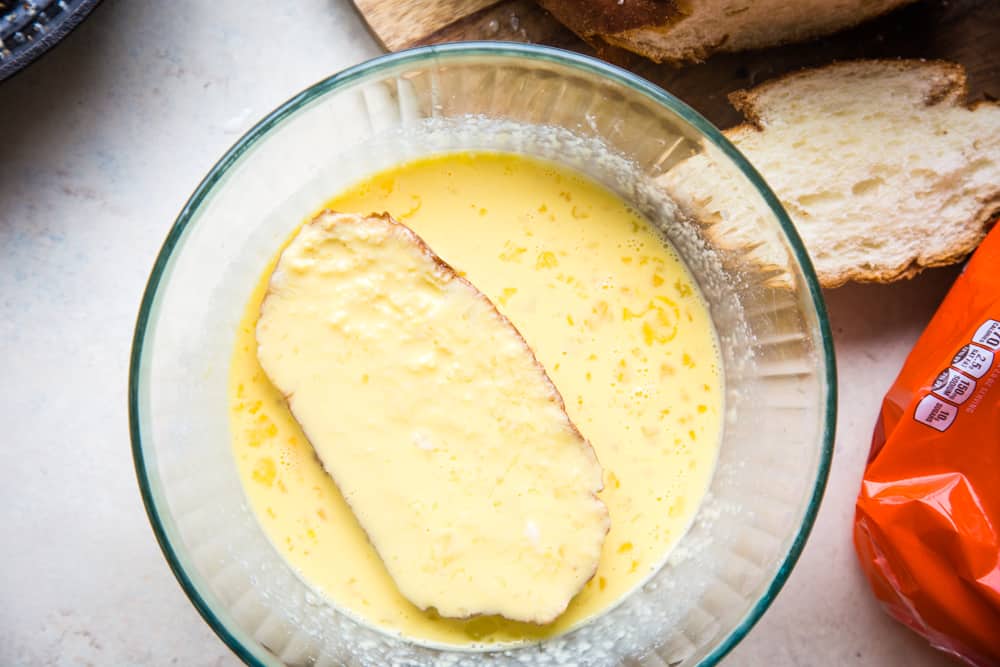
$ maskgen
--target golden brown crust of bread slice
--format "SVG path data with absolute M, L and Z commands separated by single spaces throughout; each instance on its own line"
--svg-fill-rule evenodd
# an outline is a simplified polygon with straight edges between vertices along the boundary
M 764 40 L 757 40 L 749 47 L 731 48 L 730 44 L 739 42 L 739 34 L 730 30 L 718 33 L 713 38 L 683 46 L 661 47 L 652 45 L 635 33 L 641 30 L 654 30 L 660 33 L 664 43 L 671 42 L 671 29 L 695 12 L 700 0 L 537 0 L 542 7 L 601 53 L 608 46 L 629 50 L 657 62 L 702 62 L 716 52 L 768 47 L 803 41 L 849 28 L 882 15 L 914 0 L 897 0 L 880 7 L 877 11 L 857 12 L 853 17 L 844 15 L 843 9 L 826 24 L 808 27 L 788 25 L 786 31 Z M 724 26 L 727 20 L 741 12 L 729 13 L 723 10 L 718 17 L 718 23 Z
M 538 0 L 540 4 L 556 18 L 582 37 L 601 36 L 649 26 L 666 25 L 684 16 L 681 3 L 674 0 L 630 0 L 621 4 L 616 0 Z

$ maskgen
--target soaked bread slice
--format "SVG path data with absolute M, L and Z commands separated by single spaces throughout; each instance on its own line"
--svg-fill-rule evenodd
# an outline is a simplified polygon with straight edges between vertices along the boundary
M 325 211 L 304 226 L 283 252 L 273 272 L 257 326 L 258 358 L 269 379 L 286 396 L 289 408 L 358 519 L 401 593 L 420 609 L 434 608 L 441 616 L 461 618 L 484 614 L 537 623 L 553 621 L 594 574 L 609 525 L 608 511 L 596 494 L 602 489 L 602 471 L 593 450 L 566 414 L 561 396 L 518 331 L 483 294 L 434 254 L 414 232 L 385 215 L 365 217 Z

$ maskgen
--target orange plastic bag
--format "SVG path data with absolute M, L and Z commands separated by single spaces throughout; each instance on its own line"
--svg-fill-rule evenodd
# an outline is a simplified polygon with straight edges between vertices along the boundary
M 891 615 L 928 639 L 932 645 L 977 666 L 1000 665 L 1000 225 L 996 226 L 973 256 L 912 351 L 883 403 L 857 504 L 854 536 L 857 553 L 877 597 Z

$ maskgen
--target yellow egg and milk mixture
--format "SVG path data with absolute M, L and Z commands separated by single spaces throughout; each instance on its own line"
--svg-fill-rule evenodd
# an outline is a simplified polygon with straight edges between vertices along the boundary
M 569 415 L 594 448 L 605 473 L 602 497 L 612 519 L 597 573 L 558 620 L 542 627 L 493 617 L 452 620 L 416 608 L 400 594 L 330 477 L 325 473 L 281 396 L 265 376 L 256 358 L 255 325 L 272 266 L 264 270 L 239 326 L 230 374 L 231 414 L 234 453 L 247 496 L 264 530 L 284 558 L 311 584 L 338 606 L 377 627 L 418 640 L 455 644 L 533 640 L 558 634 L 611 607 L 659 566 L 688 526 L 706 490 L 714 466 L 721 428 L 722 392 L 718 354 L 709 313 L 684 265 L 653 229 L 620 198 L 584 176 L 551 164 L 512 154 L 460 153 L 431 157 L 395 167 L 364 180 L 326 203 L 327 209 L 364 214 L 386 211 L 415 231 L 437 253 L 492 300 L 517 327 L 562 394 Z

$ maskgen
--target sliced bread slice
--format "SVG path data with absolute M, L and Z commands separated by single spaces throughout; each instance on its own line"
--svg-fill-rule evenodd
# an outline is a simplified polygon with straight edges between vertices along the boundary
M 595 572 L 609 525 L 608 510 L 596 494 L 602 489 L 602 470 L 591 447 L 567 416 L 561 396 L 518 331 L 483 294 L 434 254 L 414 232 L 386 216 L 362 216 L 324 212 L 304 226 L 283 252 L 273 272 L 257 326 L 258 358 L 267 376 L 282 393 L 324 467 L 336 483 L 402 594 L 421 609 L 434 608 L 446 618 L 496 614 L 519 621 L 546 623 L 560 615 Z
M 724 132 L 770 184 L 793 220 L 824 286 L 834 287 L 849 281 L 887 282 L 912 276 L 925 268 L 958 262 L 976 247 L 992 218 L 1000 212 L 1000 105 L 993 102 L 966 103 L 965 72 L 961 66 L 944 62 L 875 60 L 847 62 L 799 72 L 732 95 L 731 100 L 748 122 Z M 689 213 L 712 224 L 713 235 L 751 247 L 752 213 L 733 188 L 707 187 L 692 176 L 693 164 L 663 178 L 663 182 Z M 766 244 L 752 250 L 759 259 L 775 258 L 775 244 Z

